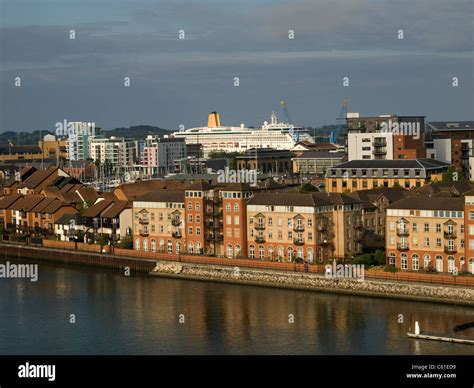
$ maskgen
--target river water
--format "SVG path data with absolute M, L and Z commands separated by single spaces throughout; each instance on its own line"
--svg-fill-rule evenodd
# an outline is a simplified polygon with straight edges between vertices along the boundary
M 419 320 L 422 330 L 439 334 L 451 334 L 455 325 L 474 320 L 474 308 L 427 303 L 402 301 L 270 288 L 135 276 L 128 277 L 112 272 L 95 269 L 75 268 L 40 262 L 39 267 L 39 278 L 36 283 L 26 279 L 0 279 L 0 354 L 258 354 L 360 355 L 369 354 L 474 354 L 474 346 L 408 339 L 406 335 L 411 321 Z M 474 330 L 470 329 L 463 334 L 467 338 L 474 338 Z

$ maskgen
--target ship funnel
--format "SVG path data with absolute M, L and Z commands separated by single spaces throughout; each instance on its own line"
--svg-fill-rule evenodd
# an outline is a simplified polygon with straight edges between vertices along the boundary
M 211 112 L 208 117 L 208 127 L 220 127 L 220 118 L 218 113 L 216 112 Z

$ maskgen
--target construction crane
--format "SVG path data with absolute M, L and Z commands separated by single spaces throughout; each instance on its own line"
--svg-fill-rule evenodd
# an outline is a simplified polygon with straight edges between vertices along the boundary
M 287 121 L 290 127 L 290 134 L 294 139 L 297 144 L 299 140 L 299 132 L 295 130 L 293 126 L 292 121 L 288 112 L 285 101 L 283 100 L 280 101 L 280 106 L 284 113 Z
M 335 143 L 335 137 L 336 135 L 340 136 L 340 133 L 342 128 L 344 124 L 344 122 L 340 122 L 340 123 L 336 125 L 336 128 L 331 130 L 330 133 L 330 143 L 333 144 Z M 343 101 L 339 115 L 336 120 L 345 120 L 347 116 L 348 98 L 346 97 Z

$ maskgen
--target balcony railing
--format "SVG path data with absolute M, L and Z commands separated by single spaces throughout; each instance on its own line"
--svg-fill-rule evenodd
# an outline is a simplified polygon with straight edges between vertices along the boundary
M 325 231 L 327 228 L 327 224 L 325 223 L 321 223 L 323 224 L 317 224 L 317 230 L 320 232 Z
M 210 241 L 219 241 L 223 240 L 223 234 L 207 234 L 209 235 L 205 235 L 205 240 Z
M 220 197 L 205 197 L 204 200 L 207 203 L 218 204 L 222 202 L 222 198 Z
M 446 245 L 444 247 L 444 252 L 447 253 L 456 253 L 457 251 L 457 250 L 456 246 L 452 246 Z
M 409 235 L 409 233 L 408 229 L 397 228 L 397 236 L 400 236 L 405 237 Z
M 255 224 L 254 228 L 257 230 L 264 230 L 266 227 L 264 223 L 258 223 L 256 224 Z
M 409 250 L 409 245 L 406 243 L 398 243 L 397 245 L 397 249 L 401 251 L 405 251 Z
M 140 236 L 148 236 L 149 234 L 148 230 L 140 229 L 140 233 L 139 231 Z
M 447 239 L 453 239 L 457 238 L 456 231 L 452 230 L 454 231 L 444 231 L 444 238 Z
M 299 224 L 296 224 L 293 229 L 296 232 L 302 232 L 306 229 L 305 228 L 303 224 L 297 225 Z
M 139 223 L 142 224 L 147 224 L 149 223 L 149 219 L 147 218 L 139 218 Z
M 293 241 L 294 244 L 297 245 L 304 245 L 305 243 L 304 239 L 302 238 L 294 238 Z
M 181 238 L 182 236 L 181 232 L 179 231 L 174 231 L 176 232 L 172 232 L 172 237 L 175 238 Z
M 361 220 L 355 220 L 354 223 L 354 228 L 358 229 L 363 228 L 363 224 Z
M 263 236 L 256 236 L 255 239 L 256 242 L 259 243 L 264 243 L 265 241 L 265 237 Z
M 171 224 L 174 226 L 179 226 L 181 224 L 181 220 L 179 219 L 174 218 L 173 220 L 172 218 Z
M 376 140 L 373 142 L 373 146 L 376 147 L 386 147 L 387 145 L 388 144 L 384 141 Z
M 209 228 L 221 228 L 222 226 L 222 220 L 205 220 L 204 225 Z

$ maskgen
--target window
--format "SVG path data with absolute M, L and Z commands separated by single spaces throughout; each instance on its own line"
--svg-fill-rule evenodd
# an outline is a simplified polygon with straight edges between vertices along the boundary
M 436 227 L 436 232 L 439 233 L 441 232 L 441 224 L 438 224 L 437 222 Z
M 283 252 L 283 248 L 282 246 L 278 246 L 277 251 L 278 249 L 278 256 L 279 258 L 283 258 L 284 253 Z
M 390 252 L 392 253 L 389 253 L 388 258 L 389 265 L 394 266 L 395 266 L 396 258 L 396 256 L 394 252 Z
M 274 254 L 274 250 L 273 246 L 269 246 L 268 249 L 268 255 L 270 259 L 272 259 Z
M 228 244 L 227 247 L 227 256 L 228 258 L 232 258 L 233 256 L 233 248 L 232 244 Z
M 194 246 L 193 242 L 190 242 L 188 246 L 188 251 L 190 254 L 194 254 Z
M 239 206 L 236 202 L 236 204 L 234 204 L 234 212 L 238 212 L 239 210 Z
M 195 205 L 195 209 L 196 211 L 200 211 L 200 206 L 199 202 L 196 202 Z
M 429 223 L 425 223 L 424 226 L 424 232 L 429 232 L 430 228 L 429 227 Z
M 200 235 L 201 234 L 201 230 L 198 226 L 196 229 L 196 235 Z
M 197 214 L 195 219 L 196 223 L 200 223 L 200 216 L 198 215 Z
M 230 203 L 227 203 L 226 207 L 226 211 L 229 212 L 231 211 L 231 207 Z
M 153 239 L 151 241 L 151 250 L 152 252 L 156 252 L 156 241 L 157 240 Z
M 313 250 L 312 248 L 308 248 L 307 251 L 307 259 L 309 263 L 313 263 Z
M 239 244 L 236 244 L 235 247 L 235 257 L 239 257 L 241 252 L 241 248 Z
M 400 255 L 401 261 L 401 269 L 405 269 L 405 271 L 408 267 L 408 261 L 407 256 L 406 254 L 402 254 Z
M 140 249 L 140 239 L 137 238 L 135 241 L 135 248 L 138 252 Z
M 260 259 L 264 259 L 264 247 L 265 246 L 261 245 L 259 247 L 259 257 Z
M 417 271 L 419 270 L 419 258 L 418 254 L 413 254 L 412 257 L 412 270 Z
M 436 247 L 440 247 L 442 246 L 442 242 L 441 238 L 436 238 Z
M 148 252 L 148 241 L 147 239 L 143 239 L 143 250 L 144 252 Z
M 449 256 L 447 260 L 448 264 L 448 271 L 449 273 L 453 273 L 454 271 L 454 258 L 453 256 Z
M 427 254 L 423 256 L 423 268 L 426 269 L 430 266 L 430 263 L 431 259 L 430 255 Z
M 249 257 L 251 258 L 255 258 L 255 249 L 254 245 L 250 245 L 249 250 Z
M 173 245 L 171 240 L 168 240 L 167 245 L 167 253 L 171 254 L 173 249 Z
M 443 272 L 443 260 L 441 255 L 437 255 L 436 258 L 436 270 L 439 272 Z
M 268 225 L 271 226 L 273 225 L 273 218 L 272 217 L 268 217 Z
M 240 224 L 240 220 L 239 216 L 234 216 L 234 225 L 238 225 Z
M 430 241 L 429 237 L 425 237 L 424 240 L 424 247 L 429 247 L 430 245 Z
M 188 235 L 192 235 L 193 233 L 193 228 L 192 227 L 188 227 Z
M 232 223 L 232 219 L 231 215 L 227 215 L 226 218 L 226 223 L 227 225 L 231 225 Z
M 188 216 L 188 222 L 193 222 L 193 216 L 194 215 L 190 214 Z

